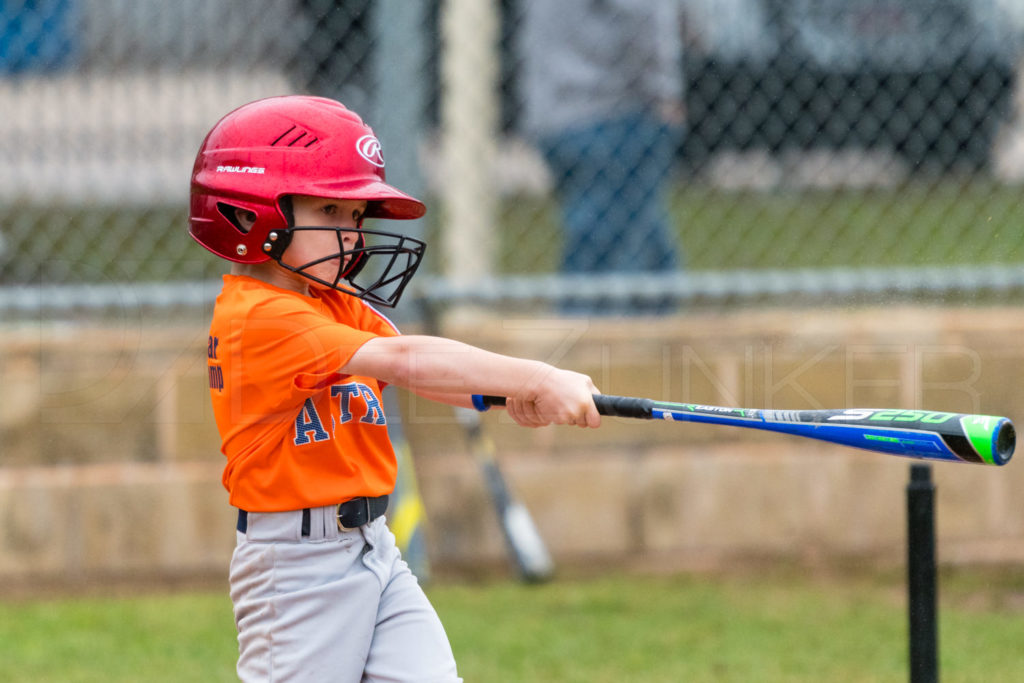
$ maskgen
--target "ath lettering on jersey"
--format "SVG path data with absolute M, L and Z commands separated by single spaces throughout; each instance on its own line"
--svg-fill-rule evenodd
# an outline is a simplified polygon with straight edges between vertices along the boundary
M 330 386 L 330 394 L 332 398 L 338 398 L 338 424 L 346 424 L 355 419 L 357 409 L 361 413 L 358 418 L 361 423 L 386 426 L 387 422 L 381 401 L 370 387 L 358 381 Z M 295 420 L 294 445 L 299 446 L 330 439 L 330 435 L 323 426 L 323 421 L 312 399 L 307 397 Z

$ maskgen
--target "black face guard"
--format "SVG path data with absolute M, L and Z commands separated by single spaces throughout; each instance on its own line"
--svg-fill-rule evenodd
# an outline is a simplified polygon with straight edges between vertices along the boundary
M 375 305 L 394 307 L 422 261 L 426 244 L 417 239 L 393 233 L 367 230 L 330 227 L 301 226 L 272 231 L 263 245 L 263 252 L 283 267 L 319 284 L 356 297 Z M 336 234 L 338 251 L 299 266 L 290 266 L 280 260 L 297 231 L 331 231 Z M 307 271 L 319 264 L 337 259 L 339 264 L 337 273 L 331 281 L 322 279 Z M 343 239 L 345 233 L 356 233 L 356 247 L 345 251 Z

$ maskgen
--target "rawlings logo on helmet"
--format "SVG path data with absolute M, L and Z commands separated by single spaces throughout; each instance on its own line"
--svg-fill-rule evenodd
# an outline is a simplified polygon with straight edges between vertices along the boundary
M 378 139 L 373 135 L 364 135 L 356 141 L 356 149 L 360 156 L 375 166 L 383 168 L 385 164 L 382 154 L 381 145 Z
M 247 166 L 219 165 L 215 168 L 217 173 L 238 173 L 261 174 L 265 174 L 265 167 Z

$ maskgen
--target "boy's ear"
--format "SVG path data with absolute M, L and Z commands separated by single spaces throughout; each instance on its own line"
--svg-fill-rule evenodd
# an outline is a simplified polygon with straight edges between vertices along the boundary
M 218 202 L 218 210 L 224 218 L 225 218 L 242 233 L 247 234 L 251 229 L 255 222 L 257 217 L 254 212 L 222 202 Z
M 240 208 L 236 208 L 236 220 L 238 224 L 244 232 L 248 233 L 257 220 L 257 216 L 254 212 Z

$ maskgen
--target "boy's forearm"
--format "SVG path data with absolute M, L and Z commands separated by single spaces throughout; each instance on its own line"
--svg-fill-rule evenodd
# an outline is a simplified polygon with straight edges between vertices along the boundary
M 370 376 L 407 389 L 422 395 L 442 395 L 445 402 L 462 399 L 454 395 L 469 395 L 475 393 L 509 396 L 519 396 L 531 393 L 554 368 L 542 362 L 511 357 L 491 352 L 449 339 L 418 335 L 376 338 L 368 342 L 356 352 L 343 369 L 346 373 Z
M 476 408 L 472 400 L 472 395 L 468 393 L 450 393 L 431 391 L 421 391 L 414 391 L 416 395 L 422 398 L 460 408 Z

